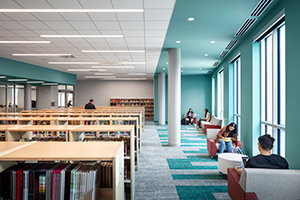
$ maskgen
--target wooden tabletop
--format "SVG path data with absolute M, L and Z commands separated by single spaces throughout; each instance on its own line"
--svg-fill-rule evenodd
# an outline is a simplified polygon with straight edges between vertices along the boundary
M 0 142 L 0 157 L 3 153 L 4 155 L 4 152 L 10 151 L 17 148 L 25 146 L 30 143 L 31 144 L 30 142 Z
M 83 125 L 79 126 L 70 130 L 70 131 L 74 132 L 95 131 L 103 131 L 101 132 L 108 131 L 121 131 L 130 132 L 133 128 L 135 126 L 131 125 Z
M 0 161 L 31 161 L 35 160 L 42 161 L 65 160 L 77 161 L 81 161 L 88 160 L 86 161 L 101 160 L 110 160 L 117 155 L 117 153 L 122 146 L 122 142 L 66 142 L 37 142 L 18 150 L 16 150 L 10 153 L 0 156 Z
M 14 128 L 18 128 L 23 127 L 28 125 L 0 125 L 0 131 L 6 131 L 7 129 Z
M 5 121 L 8 120 L 6 121 L 13 120 L 17 120 L 20 118 L 18 117 L 0 117 L 0 121 Z
M 6 130 L 11 131 L 66 131 L 74 128 L 78 126 L 79 125 L 28 125 L 26 126 L 22 126 L 9 128 Z

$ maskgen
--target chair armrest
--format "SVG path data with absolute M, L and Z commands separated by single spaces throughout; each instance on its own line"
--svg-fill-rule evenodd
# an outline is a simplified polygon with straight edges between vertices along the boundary
M 217 151 L 218 150 L 216 145 L 213 139 L 207 138 L 207 149 L 209 153 L 209 154 L 212 158 L 216 155 Z
M 235 141 L 237 148 L 238 146 L 241 150 L 242 148 L 242 141 L 238 140 Z
M 204 133 L 206 133 L 207 129 L 221 129 L 221 126 L 217 125 L 205 124 L 203 125 Z
M 244 200 L 245 194 L 244 190 L 243 190 L 239 184 L 240 174 L 233 168 L 228 168 L 227 170 L 228 188 L 228 193 L 232 200 Z

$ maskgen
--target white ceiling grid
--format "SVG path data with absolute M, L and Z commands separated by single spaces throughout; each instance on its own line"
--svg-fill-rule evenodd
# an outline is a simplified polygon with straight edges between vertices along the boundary
M 135 68 L 115 68 L 107 69 L 107 73 L 116 73 L 117 76 L 128 77 L 144 77 L 146 76 L 130 76 L 126 73 L 147 73 L 146 77 L 152 77 L 154 75 L 168 27 L 174 6 L 176 0 L 66 0 L 0 0 L 0 9 L 92 9 L 144 9 L 144 13 L 0 13 L 0 40 L 21 41 L 26 40 L 35 41 L 46 40 L 52 42 L 49 44 L 0 44 L 0 57 L 7 58 L 58 70 L 65 71 L 71 68 L 78 68 L 89 69 L 92 65 L 51 65 L 47 62 L 103 62 L 107 63 L 114 62 L 145 62 L 145 64 L 134 64 Z M 124 38 L 43 38 L 39 35 L 59 35 L 124 35 Z M 36 53 L 52 54 L 65 53 L 71 54 L 76 58 L 46 57 L 15 57 L 11 54 L 33 54 Z M 138 53 L 84 53 L 80 50 L 143 50 L 146 52 Z M 94 75 L 95 72 L 70 72 L 78 75 L 76 79 L 84 79 L 86 75 Z

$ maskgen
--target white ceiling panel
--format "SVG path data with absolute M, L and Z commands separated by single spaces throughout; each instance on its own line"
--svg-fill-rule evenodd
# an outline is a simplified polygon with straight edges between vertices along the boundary
M 110 49 L 109 45 L 107 43 L 99 42 L 94 42 L 90 44 L 96 49 L 100 49 L 99 48 L 103 49 L 107 50 L 105 49 Z
M 84 35 L 96 35 L 101 33 L 97 30 L 77 30 L 78 33 Z M 103 39 L 101 38 L 96 38 L 97 39 Z M 90 39 L 90 38 L 86 38 L 86 39 Z M 96 39 L 94 38 L 92 38 L 91 39 Z
M 52 43 L 64 42 L 68 41 L 64 38 L 43 38 L 43 40 L 50 41 Z M 42 38 L 41 39 L 42 41 Z
M 12 21 L 0 21 L 0 25 L 2 28 L 11 30 L 18 29 L 25 29 L 27 28 L 23 26 L 16 22 Z
M 78 1 L 76 0 L 47 0 L 52 7 L 56 9 L 78 9 L 82 8 L 82 7 Z
M 163 37 L 146 37 L 146 43 L 153 43 L 151 42 L 156 43 L 163 43 L 165 38 Z
M 144 0 L 144 3 L 145 9 L 163 9 L 161 8 L 171 9 L 173 10 L 174 5 L 176 1 L 177 0 Z
M 56 34 L 67 35 L 78 35 L 78 32 L 75 30 L 74 29 L 66 30 L 55 29 L 56 33 L 55 36 Z
M 144 48 L 144 46 L 145 48 L 144 43 L 127 43 L 128 47 L 132 48 L 137 47 Z
M 64 20 L 61 16 L 60 14 L 56 13 L 31 13 L 40 20 L 53 20 L 57 21 L 60 20 L 58 21 Z
M 79 1 L 84 8 L 89 9 L 111 9 L 113 8 L 110 0 L 100 0 L 102 1 L 96 0 L 79 0 Z
M 30 36 L 37 36 L 39 35 L 29 30 L 11 30 L 12 32 L 18 35 L 23 37 Z
M 10 18 L 5 15 L 1 13 L 0 14 L 0 21 L 11 20 Z
M 90 21 L 69 21 L 70 24 L 76 29 L 80 30 L 84 29 L 82 30 L 90 29 L 94 30 L 97 29 L 95 25 Z
M 113 4 L 114 8 L 119 9 L 139 9 L 143 8 L 143 1 L 139 0 L 126 0 L 128 1 L 120 0 L 111 0 L 111 1 Z
M 119 13 L 115 14 L 117 15 L 119 21 L 129 20 L 132 21 L 140 20 L 140 21 L 144 20 L 144 18 L 143 13 Z
M 146 33 L 146 37 L 162 37 L 164 38 L 166 34 L 166 30 L 146 30 L 145 35 Z
M 92 47 L 89 43 L 85 42 L 80 43 L 82 42 L 78 43 L 76 42 L 72 42 L 73 46 L 74 46 L 80 49 L 80 48 L 91 49 L 92 49 Z
M 15 34 L 10 31 L 4 30 L 0 30 L 0 35 L 3 36 L 18 36 Z
M 27 20 L 34 21 L 38 20 L 37 18 L 29 13 L 5 13 L 5 15 L 13 19 L 14 20 Z
M 166 31 L 169 25 L 169 21 L 165 20 L 166 21 L 146 21 L 145 23 L 145 27 L 146 31 L 148 29 L 164 29 Z
M 50 28 L 48 27 L 43 23 L 39 21 L 19 21 L 20 24 L 28 28 L 29 29 L 46 29 L 46 30 Z
M 125 30 L 130 29 L 128 30 L 142 29 L 142 30 L 144 29 L 144 25 L 143 21 L 134 21 L 130 22 L 132 21 L 129 22 L 125 21 L 121 21 L 120 24 L 123 30 Z
M 113 22 L 107 21 L 94 21 L 95 24 L 100 31 L 103 30 L 116 30 L 114 29 L 120 30 L 120 27 L 118 22 L 116 21 L 111 21 Z
M 127 37 L 125 38 L 127 43 L 133 42 L 134 43 L 144 43 L 145 39 L 144 37 Z
M 113 47 L 117 47 L 115 48 L 113 49 L 118 49 L 118 47 L 127 47 L 126 43 L 109 43 L 109 46 Z
M 60 13 L 61 16 L 65 19 L 69 21 L 73 21 L 75 20 L 79 21 L 90 20 L 89 16 L 87 15 L 89 14 L 83 13 Z
M 44 23 L 52 29 L 57 30 L 66 30 L 70 29 L 73 30 L 73 27 L 71 26 L 70 25 L 68 22 L 64 21 L 44 21 Z
M 123 32 L 125 37 L 130 36 L 128 37 L 135 36 L 139 36 L 144 37 L 144 31 L 142 30 L 124 30 Z
M 123 38 L 105 38 L 105 39 L 108 43 L 113 42 L 125 42 L 125 39 Z
M 57 47 L 65 48 L 68 47 L 72 47 L 74 46 L 70 43 L 66 42 L 63 42 L 55 44 Z
M 0 7 L 3 9 L 14 9 L 23 8 L 15 2 L 11 0 L 1 0 L 0 3 Z
M 106 21 L 108 20 L 117 21 L 117 17 L 116 17 L 115 13 L 88 13 L 88 14 L 91 18 L 93 20 L 97 20 Z
M 100 32 L 104 35 L 123 35 L 122 31 L 120 30 L 101 30 Z M 115 40 L 120 39 L 124 39 L 122 38 L 104 38 L 107 39 L 111 39 Z
M 24 8 L 29 9 L 48 9 L 52 7 L 45 1 L 35 0 L 34 0 L 13 0 L 16 2 Z
M 75 43 L 84 43 L 87 41 L 83 38 L 65 38 L 68 42 Z
M 52 34 L 53 35 L 58 34 L 52 30 L 41 30 L 31 29 L 32 31 L 39 35 L 51 35 Z M 40 40 L 49 40 L 49 38 L 40 38 Z
M 145 18 L 146 22 L 148 20 L 157 20 L 162 21 L 167 20 L 169 21 L 171 17 L 172 13 L 172 10 L 145 10 Z

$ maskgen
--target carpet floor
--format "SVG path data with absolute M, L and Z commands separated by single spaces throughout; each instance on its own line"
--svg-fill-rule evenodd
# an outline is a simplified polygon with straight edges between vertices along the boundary
M 139 169 L 135 174 L 135 200 L 152 200 L 156 199 L 160 200 L 164 199 L 171 200 L 230 200 L 227 191 L 227 184 L 226 175 L 220 174 L 217 168 L 217 158 L 212 159 L 208 154 L 206 146 L 206 136 L 201 130 L 191 126 L 181 126 L 181 147 L 168 147 L 168 126 L 162 126 L 156 125 L 152 122 L 146 122 L 145 128 L 142 135 L 142 144 L 139 162 Z

